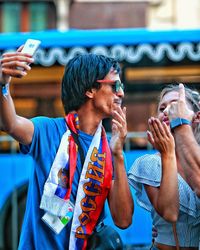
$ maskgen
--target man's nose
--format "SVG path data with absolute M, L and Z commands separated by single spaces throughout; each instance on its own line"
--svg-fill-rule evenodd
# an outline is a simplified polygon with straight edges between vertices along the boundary
M 117 96 L 123 98 L 124 96 L 124 90 L 120 87 L 119 91 L 117 92 L 116 93 Z

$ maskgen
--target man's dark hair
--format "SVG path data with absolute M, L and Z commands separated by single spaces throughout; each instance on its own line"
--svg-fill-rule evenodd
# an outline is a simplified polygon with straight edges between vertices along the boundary
M 90 90 L 93 88 L 99 88 L 100 84 L 95 81 L 99 80 L 104 79 L 111 69 L 115 70 L 118 73 L 120 73 L 120 67 L 118 63 L 115 59 L 107 57 L 102 55 L 88 54 L 82 54 L 84 55 L 79 55 L 70 60 L 65 69 L 64 75 L 62 81 L 62 101 L 64 108 L 66 114 L 74 110 L 78 110 L 81 106 L 85 102 L 87 98 L 85 95 L 86 91 Z

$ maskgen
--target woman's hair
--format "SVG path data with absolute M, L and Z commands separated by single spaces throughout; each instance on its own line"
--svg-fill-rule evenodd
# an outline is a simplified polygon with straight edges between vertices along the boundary
M 87 99 L 86 94 L 85 96 L 86 91 L 90 90 L 93 88 L 99 88 L 100 84 L 96 82 L 97 80 L 104 79 L 105 77 L 110 71 L 112 68 L 116 73 L 120 74 L 120 67 L 117 61 L 112 58 L 107 57 L 102 55 L 91 54 L 87 54 L 79 55 L 70 60 L 68 64 L 65 69 L 64 75 L 62 81 L 62 88 L 61 97 L 65 112 L 67 114 L 72 111 L 77 110 L 85 103 Z
M 190 104 L 194 113 L 200 111 L 200 95 L 196 90 L 192 90 L 191 88 L 184 86 L 185 88 L 185 92 L 186 102 Z M 174 91 L 179 92 L 179 85 L 177 84 L 170 84 L 172 85 L 167 85 L 161 92 L 159 100 L 160 100 L 168 93 Z M 194 128 L 193 132 L 194 132 L 195 137 L 198 143 L 200 144 L 200 124 L 198 123 Z

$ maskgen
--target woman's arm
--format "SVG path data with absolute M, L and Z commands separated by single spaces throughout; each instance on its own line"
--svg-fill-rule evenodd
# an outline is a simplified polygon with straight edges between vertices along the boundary
M 191 187 L 197 195 L 199 198 L 200 196 L 200 147 L 195 138 L 192 130 L 191 126 L 185 125 L 186 126 L 182 126 L 175 128 L 174 132 L 174 136 L 176 144 L 180 146 L 177 148 L 177 152 L 180 159 L 181 167 L 182 165 L 186 178 L 187 182 Z
M 195 192 L 199 198 L 200 196 L 200 147 L 195 137 L 191 125 L 183 125 L 175 128 L 173 131 L 174 136 L 177 147 L 176 150 L 179 156 L 180 162 L 185 174 L 187 182 Z M 194 115 L 193 111 L 189 109 L 186 102 L 185 93 L 185 89 L 183 84 L 179 84 L 179 98 L 177 102 L 172 103 L 168 111 L 168 116 L 170 121 L 178 117 L 188 119 L 186 120 L 192 121 L 193 115 Z M 199 122 L 199 118 L 198 120 L 197 122 Z
M 148 139 L 156 149 L 160 152 L 162 167 L 162 174 L 160 186 L 158 188 L 147 185 L 145 187 L 147 194 L 151 202 L 158 214 L 159 214 L 166 220 L 171 222 L 175 222 L 177 220 L 179 211 L 179 204 L 178 183 L 177 168 L 175 150 L 175 146 L 174 139 L 171 133 L 169 128 L 165 123 L 161 123 L 157 118 L 153 118 L 149 119 L 150 132 L 152 133 L 148 132 Z

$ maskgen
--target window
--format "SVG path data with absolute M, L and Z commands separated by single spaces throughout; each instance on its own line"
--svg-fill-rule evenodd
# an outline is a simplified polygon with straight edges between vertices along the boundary
M 34 1 L 24 2 L 18 1 L 20 2 L 0 2 L 0 16 L 1 20 L 0 25 L 0 32 L 14 32 L 39 31 L 48 29 L 52 28 L 56 28 L 56 10 L 55 6 L 53 2 L 45 1 Z M 49 12 L 51 18 L 48 19 Z
M 30 19 L 30 30 L 33 31 L 43 30 L 48 29 L 48 20 L 47 16 L 48 12 L 48 7 L 46 3 L 30 3 L 29 7 Z
M 20 20 L 21 6 L 22 8 L 21 4 L 17 3 L 2 3 L 2 22 L 2 32 L 11 32 L 20 31 Z

